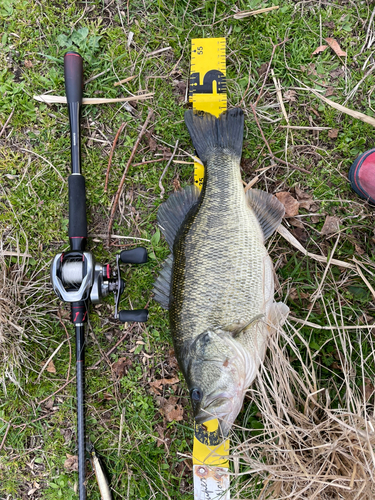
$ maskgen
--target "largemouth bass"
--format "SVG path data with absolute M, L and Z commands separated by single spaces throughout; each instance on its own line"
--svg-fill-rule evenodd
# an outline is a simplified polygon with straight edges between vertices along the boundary
M 258 367 L 265 355 L 268 335 L 285 320 L 289 310 L 285 304 L 274 302 L 274 289 L 273 266 L 264 244 L 266 239 L 276 230 L 284 214 L 284 207 L 273 195 L 257 190 L 250 190 L 245 194 L 240 173 L 244 120 L 242 109 L 234 108 L 217 118 L 207 113 L 196 113 L 190 110 L 185 113 L 185 122 L 198 155 L 205 165 L 205 176 L 201 193 L 194 185 L 173 194 L 158 209 L 158 223 L 172 251 L 154 285 L 155 299 L 165 308 L 169 309 L 170 325 L 176 356 L 189 388 L 195 420 L 199 423 L 215 418 L 219 419 L 222 436 L 226 437 L 243 404 L 245 393 L 256 376 Z

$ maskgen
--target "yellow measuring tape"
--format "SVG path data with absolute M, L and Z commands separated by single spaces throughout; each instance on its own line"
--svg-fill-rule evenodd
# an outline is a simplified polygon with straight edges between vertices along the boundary
M 226 78 L 226 43 L 225 38 L 213 38 L 209 39 L 193 39 L 191 50 L 191 69 L 189 89 L 189 101 L 193 103 L 193 109 L 199 111 L 206 111 L 218 117 L 221 113 L 227 109 Z M 193 464 L 224 467 L 228 467 L 229 439 L 222 443 L 218 430 L 218 420 L 209 420 L 202 426 L 195 423 L 195 431 L 193 449 Z M 201 189 L 204 176 L 204 167 L 198 160 L 194 165 L 194 183 Z M 202 498 L 211 498 L 206 496 L 202 493 Z M 197 494 L 194 498 L 200 498 Z
M 191 70 L 189 88 L 189 100 L 193 105 L 193 110 L 206 111 L 218 117 L 221 113 L 227 109 L 226 78 L 226 42 L 225 38 L 193 39 L 191 50 Z M 194 183 L 200 188 L 202 187 L 204 175 L 204 166 L 200 163 L 195 161 L 194 168 Z

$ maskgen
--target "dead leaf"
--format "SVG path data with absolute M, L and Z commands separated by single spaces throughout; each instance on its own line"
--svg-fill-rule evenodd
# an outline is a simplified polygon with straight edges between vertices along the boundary
M 298 241 L 299 240 L 302 245 L 305 246 L 305 243 L 306 245 L 308 239 L 308 235 L 306 231 L 302 228 L 297 227 L 292 230 L 291 231 L 291 232 L 295 237 Z
M 67 472 L 71 472 L 78 471 L 78 456 L 74 456 L 72 455 L 66 454 L 67 458 L 64 463 L 64 468 L 65 468 Z
M 258 75 L 260 76 L 264 75 L 267 71 L 268 65 L 268 63 L 264 63 L 259 67 L 258 71 Z
M 299 210 L 299 202 L 288 192 L 278 192 L 280 193 L 276 193 L 276 196 L 283 205 L 284 205 L 285 209 L 285 216 L 289 217 L 293 217 L 298 214 Z
M 340 218 L 335 216 L 327 216 L 321 231 L 321 235 L 331 235 L 339 231 Z
M 182 405 L 177 403 L 179 397 L 170 397 L 168 400 L 164 399 L 160 408 L 161 413 L 165 416 L 168 422 L 179 421 L 183 420 L 183 409 Z
M 150 151 L 155 152 L 157 149 L 157 144 L 155 140 L 151 135 L 148 140 L 148 144 L 150 149 Z
M 163 385 L 173 385 L 179 382 L 179 378 L 177 377 L 172 377 L 174 378 L 166 379 L 162 379 L 151 382 L 150 383 L 151 388 L 155 391 L 153 392 L 159 392 L 160 394 Z
M 48 364 L 46 369 L 47 371 L 47 372 L 56 374 L 56 369 L 54 365 L 53 360 L 51 360 Z
M 33 66 L 32 62 L 29 60 L 25 60 L 24 62 L 24 66 L 27 68 L 32 68 Z
M 314 201 L 310 193 L 304 191 L 298 187 L 295 187 L 295 192 L 297 196 L 297 200 L 299 201 L 299 207 L 308 210 L 314 205 Z
M 328 46 L 326 45 L 321 45 L 323 46 L 319 46 L 311 55 L 315 55 L 323 52 Z
M 366 402 L 367 400 L 368 402 L 373 394 L 374 394 L 375 388 L 373 384 L 369 378 L 365 378 L 364 380 L 365 384 L 363 388 L 363 390 Z
M 284 93 L 283 98 L 286 102 L 293 102 L 297 101 L 297 96 L 296 98 L 297 92 L 294 90 L 289 90 Z
M 118 378 L 122 378 L 127 372 L 127 368 L 132 366 L 132 361 L 127 357 L 121 357 L 117 362 L 113 363 L 112 368 L 115 374 Z
M 329 85 L 325 93 L 326 98 L 327 97 L 334 95 L 335 93 L 334 87 L 330 86 Z
M 294 217 L 290 217 L 292 218 L 288 219 L 289 223 L 293 226 L 295 227 L 304 228 L 302 221 Z
M 365 253 L 365 250 L 356 243 L 355 244 L 355 249 L 357 254 L 362 255 Z
M 340 77 L 343 76 L 344 76 L 344 70 L 342 68 L 338 68 L 336 69 L 331 71 L 330 74 L 331 78 L 335 79 Z
M 328 137 L 331 139 L 336 139 L 338 135 L 339 129 L 334 128 L 334 129 L 329 130 L 328 133 Z
M 314 223 L 314 224 L 319 222 L 321 218 L 321 216 L 319 215 L 312 215 L 311 218 L 311 222 Z
M 325 40 L 329 45 L 334 52 L 340 57 L 344 57 L 347 56 L 347 53 L 341 49 L 340 45 L 338 43 L 335 39 L 331 38 L 326 38 Z
M 309 294 L 306 293 L 296 289 L 297 288 L 291 288 L 289 295 L 292 300 L 306 299 L 310 298 Z

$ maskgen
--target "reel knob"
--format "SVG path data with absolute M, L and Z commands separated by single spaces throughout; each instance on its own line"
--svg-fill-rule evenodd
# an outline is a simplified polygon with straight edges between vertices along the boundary
M 147 262 L 148 258 L 147 254 L 147 250 L 143 247 L 137 247 L 137 248 L 129 250 L 123 250 L 120 254 L 120 258 L 122 262 L 122 263 L 137 264 L 142 264 Z
M 124 323 L 127 322 L 146 322 L 148 318 L 148 310 L 146 309 L 140 309 L 136 310 L 123 310 L 119 312 L 119 316 L 118 317 L 120 322 Z

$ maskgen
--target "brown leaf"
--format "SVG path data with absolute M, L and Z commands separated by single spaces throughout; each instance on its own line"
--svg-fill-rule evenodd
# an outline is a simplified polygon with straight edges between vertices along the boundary
M 363 390 L 366 402 L 367 400 L 368 402 L 373 394 L 374 394 L 375 388 L 373 384 L 369 378 L 365 378 L 364 380 L 365 382 L 365 386 L 364 384 Z
M 292 300 L 307 299 L 309 298 L 309 294 L 306 293 L 296 289 L 297 288 L 291 288 L 289 295 Z
M 157 150 L 157 144 L 154 138 L 150 136 L 148 140 L 148 144 L 151 152 L 152 151 L 153 152 Z
M 127 357 L 121 357 L 117 362 L 113 363 L 112 368 L 115 374 L 118 378 L 122 378 L 127 372 L 127 368 L 131 366 L 132 366 L 132 361 Z
M 285 209 L 285 216 L 289 217 L 293 217 L 298 214 L 299 210 L 299 202 L 288 192 L 278 192 L 280 193 L 276 193 L 276 196 L 283 205 L 284 205 Z
M 151 382 L 150 383 L 151 388 L 155 391 L 153 392 L 161 392 L 161 389 L 163 385 L 173 385 L 179 382 L 179 378 L 178 377 L 174 377 L 170 379 L 162 379 Z
M 326 98 L 327 97 L 334 95 L 335 93 L 334 87 L 330 86 L 329 85 L 325 93 Z
M 177 403 L 179 397 L 171 397 L 168 399 L 164 399 L 161 406 L 160 410 L 162 414 L 166 417 L 167 421 L 171 422 L 174 421 L 179 421 L 183 420 L 183 409 L 182 405 Z
M 307 209 L 305 210 L 310 210 L 311 206 L 315 203 L 310 193 L 304 191 L 298 187 L 295 187 L 295 193 L 296 193 L 300 208 Z
M 321 216 L 319 215 L 312 215 L 311 218 L 311 222 L 314 223 L 314 224 L 319 222 L 321 218 Z
M 56 369 L 54 365 L 53 360 L 51 360 L 48 364 L 46 370 L 50 373 L 54 373 L 54 374 L 56 373 Z
M 293 102 L 297 101 L 297 96 L 296 98 L 297 92 L 294 90 L 289 90 L 284 93 L 283 98 L 286 101 Z
M 323 52 L 328 46 L 326 45 L 321 45 L 323 46 L 319 46 L 311 55 L 315 55 Z
M 27 68 L 32 68 L 33 66 L 32 62 L 29 60 L 25 60 L 24 62 L 24 66 Z
M 331 78 L 335 79 L 340 77 L 344 75 L 344 70 L 342 68 L 338 68 L 336 69 L 331 71 L 330 74 Z
M 330 235 L 335 233 L 339 230 L 340 218 L 335 216 L 327 216 L 321 231 L 321 235 Z
M 72 455 L 66 454 L 67 458 L 64 463 L 64 467 L 68 473 L 69 472 L 78 471 L 78 456 L 74 456 Z
M 306 231 L 303 229 L 298 227 L 291 230 L 291 232 L 295 237 L 298 241 L 299 240 L 302 245 L 304 245 L 306 244 L 308 239 L 308 235 Z
M 334 128 L 334 129 L 329 130 L 328 133 L 328 137 L 331 139 L 336 139 L 338 135 L 339 129 Z
M 338 43 L 335 39 L 331 38 L 326 38 L 325 40 L 329 45 L 334 52 L 340 57 L 344 57 L 347 56 L 347 53 L 341 49 L 340 45 Z
M 289 222 L 289 223 L 295 227 L 302 228 L 304 228 L 304 226 L 301 220 L 294 217 L 292 217 L 288 220 Z
M 260 76 L 264 75 L 267 71 L 268 65 L 268 63 L 263 63 L 258 70 L 258 75 Z
M 362 255 L 365 253 L 365 250 L 356 243 L 355 244 L 355 249 L 357 254 Z

